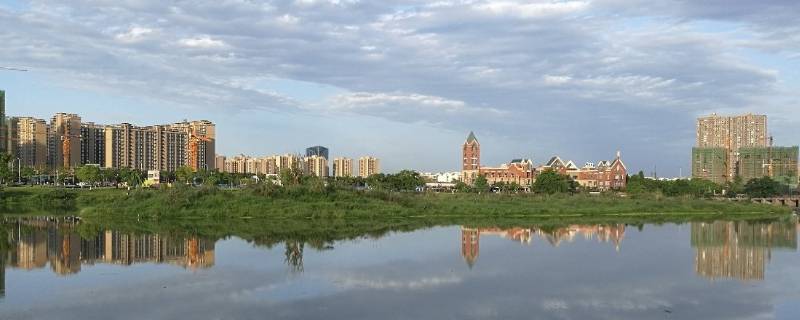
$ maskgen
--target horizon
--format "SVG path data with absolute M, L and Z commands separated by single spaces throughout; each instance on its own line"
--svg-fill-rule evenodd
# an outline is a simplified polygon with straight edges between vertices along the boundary
M 660 177 L 691 173 L 690 159 L 697 117 L 715 113 L 726 115 L 750 113 L 768 115 L 768 133 L 778 146 L 798 146 L 800 115 L 795 110 L 800 100 L 800 50 L 793 13 L 797 5 L 790 1 L 699 3 L 668 2 L 639 6 L 640 0 L 556 1 L 484 1 L 429 4 L 399 0 L 388 5 L 353 2 L 237 3 L 200 2 L 194 6 L 164 5 L 156 1 L 99 5 L 85 1 L 46 1 L 0 1 L 0 12 L 4 50 L 0 50 L 0 66 L 27 69 L 27 73 L 0 69 L 0 89 L 6 91 L 6 116 L 30 116 L 47 120 L 56 112 L 77 113 L 84 121 L 105 124 L 129 123 L 143 126 L 206 118 L 217 126 L 217 153 L 224 156 L 300 153 L 310 146 L 321 145 L 330 149 L 331 157 L 372 155 L 380 158 L 385 172 L 413 169 L 422 172 L 459 171 L 461 146 L 470 130 L 481 140 L 483 165 L 496 166 L 516 158 L 529 158 L 539 165 L 555 155 L 578 164 L 612 159 L 618 150 L 632 173 L 658 171 Z

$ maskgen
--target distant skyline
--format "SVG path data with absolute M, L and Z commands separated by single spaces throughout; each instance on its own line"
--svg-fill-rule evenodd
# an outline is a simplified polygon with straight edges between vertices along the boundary
M 146 124 L 176 122 L 186 119 L 209 119 L 217 124 L 217 152 L 225 155 L 303 153 L 307 146 L 322 145 L 331 149 L 330 157 L 373 155 L 381 159 L 382 170 L 459 171 L 462 144 L 471 130 L 481 140 L 483 164 L 494 165 L 516 158 L 531 158 L 539 165 L 555 154 L 578 163 L 612 159 L 619 149 L 631 173 L 658 170 L 660 176 L 688 175 L 697 117 L 715 112 L 723 114 L 766 113 L 776 146 L 800 144 L 800 3 L 793 0 L 646 1 L 642 0 L 500 1 L 439 1 L 395 0 L 197 1 L 189 5 L 150 0 L 134 1 L 42 0 L 20 1 L 0 0 L 0 66 L 29 69 L 28 73 L 0 70 L 0 90 L 6 90 L 6 114 L 48 119 L 56 112 L 79 113 L 85 122 Z

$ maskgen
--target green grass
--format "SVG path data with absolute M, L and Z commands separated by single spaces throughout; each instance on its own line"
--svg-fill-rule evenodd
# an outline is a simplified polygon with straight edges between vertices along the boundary
M 568 195 L 546 196 L 531 195 L 467 194 L 427 194 L 349 191 L 311 192 L 302 188 L 264 194 L 253 190 L 224 191 L 215 189 L 180 188 L 165 190 L 139 190 L 131 191 L 110 189 L 94 190 L 68 190 L 29 187 L 25 188 L 6 188 L 0 195 L 0 208 L 4 215 L 77 215 L 83 218 L 79 227 L 82 234 L 90 234 L 107 229 L 139 233 L 188 234 L 219 238 L 235 236 L 264 245 L 270 245 L 289 239 L 304 241 L 321 245 L 329 241 L 362 237 L 378 237 L 388 232 L 408 231 L 437 226 L 460 225 L 479 227 L 544 226 L 554 227 L 573 224 L 613 224 L 642 225 L 650 223 L 681 223 L 698 221 L 731 220 L 772 220 L 790 217 L 790 208 L 758 204 L 697 199 L 650 196 L 623 198 L 614 196 Z
M 71 190 L 29 187 L 29 188 L 5 188 L 0 199 L 0 211 L 7 213 L 71 214 L 86 217 L 100 216 L 133 217 L 140 219 L 204 218 L 227 219 L 233 218 L 306 219 L 334 219 L 471 218 L 489 219 L 536 218 L 542 220 L 577 218 L 583 219 L 617 217 L 661 219 L 665 216 L 700 216 L 704 217 L 742 215 L 789 215 L 790 208 L 744 202 L 735 202 L 708 200 L 689 197 L 663 197 L 647 195 L 627 198 L 610 195 L 559 195 L 549 196 L 525 194 L 424 194 L 375 191 L 363 192 L 348 190 L 332 190 L 312 192 L 305 188 L 286 189 L 279 192 L 264 192 L 257 190 L 220 190 L 213 188 L 194 188 L 182 187 L 163 190 L 134 190 L 129 192 L 121 189 Z

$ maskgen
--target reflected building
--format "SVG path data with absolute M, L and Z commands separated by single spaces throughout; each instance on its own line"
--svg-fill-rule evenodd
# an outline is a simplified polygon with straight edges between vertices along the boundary
M 461 232 L 461 252 L 462 256 L 469 267 L 472 268 L 474 265 L 478 257 L 480 249 L 480 229 L 474 228 L 466 228 L 462 227 Z
M 98 263 L 124 265 L 130 265 L 138 263 L 166 263 L 193 270 L 212 267 L 215 262 L 215 241 L 194 236 L 184 238 L 167 236 L 156 234 L 133 234 L 114 231 L 104 231 L 95 236 L 83 238 L 79 235 L 73 225 L 59 225 L 55 223 L 45 223 L 47 227 L 42 227 L 42 221 L 36 221 L 26 225 L 18 225 L 18 231 L 8 234 L 12 247 L 4 264 L 11 267 L 29 270 L 44 268 L 49 264 L 52 270 L 59 275 L 68 275 L 80 272 L 82 265 L 92 265 Z
M 618 225 L 573 225 L 557 228 L 541 228 L 535 227 L 525 228 L 521 227 L 509 228 L 475 228 L 461 227 L 461 255 L 470 268 L 474 266 L 480 253 L 480 240 L 482 235 L 489 236 L 496 236 L 501 238 L 508 239 L 521 244 L 530 245 L 533 241 L 534 235 L 546 241 L 553 247 L 558 247 L 563 241 L 572 242 L 577 236 L 582 235 L 584 239 L 588 240 L 597 239 L 598 242 L 605 243 L 612 242 L 618 251 L 625 234 L 625 225 L 620 224 Z
M 695 251 L 695 270 L 697 275 L 710 279 L 736 279 L 745 281 L 754 280 L 763 280 L 765 276 L 765 269 L 771 257 L 772 249 L 797 249 L 797 240 L 796 221 L 786 221 L 766 223 L 732 222 L 718 221 L 711 223 L 691 223 L 691 244 Z

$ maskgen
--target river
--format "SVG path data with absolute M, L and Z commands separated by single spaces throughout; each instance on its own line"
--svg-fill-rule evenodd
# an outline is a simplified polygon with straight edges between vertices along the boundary
M 292 239 L 245 240 L 235 235 L 218 238 L 168 233 L 126 232 L 80 227 L 81 221 L 39 218 L 5 220 L 3 238 L 0 319 L 800 319 L 800 254 L 797 247 L 798 219 L 750 222 L 721 221 L 655 225 L 591 225 L 492 227 L 444 226 L 331 241 L 308 241 Z

